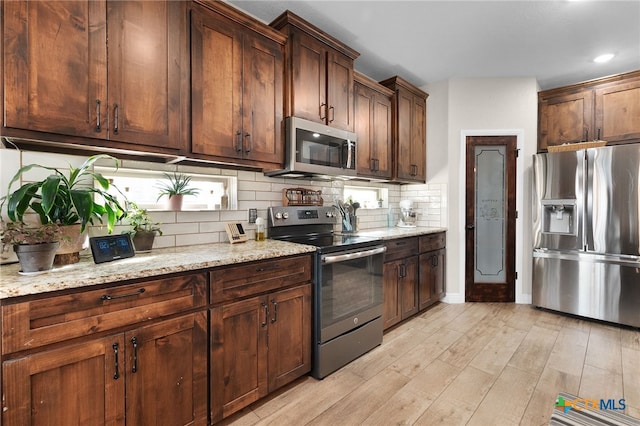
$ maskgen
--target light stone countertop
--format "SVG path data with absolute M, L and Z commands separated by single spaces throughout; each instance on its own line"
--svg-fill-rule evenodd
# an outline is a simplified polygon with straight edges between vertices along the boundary
M 148 253 L 138 253 L 133 257 L 95 265 L 91 256 L 83 256 L 79 263 L 55 268 L 51 271 L 29 275 L 19 275 L 19 263 L 0 266 L 0 299 L 96 285 L 140 278 L 145 278 L 179 272 L 185 272 L 233 264 L 286 256 L 315 252 L 316 247 L 307 245 L 290 243 L 273 240 L 266 240 L 263 242 L 249 241 L 237 244 L 222 243 L 199 245 L 162 249 L 155 249 Z
M 29 275 L 19 275 L 19 264 L 4 265 L 0 266 L 0 300 L 15 297 L 83 287 L 121 281 L 158 276 L 172 273 L 193 271 L 227 265 L 286 256 L 315 252 L 316 247 L 267 239 L 263 242 L 249 241 L 237 244 L 222 243 L 190 246 L 162 249 L 155 249 L 148 253 L 138 253 L 134 257 L 95 265 L 91 256 L 83 256 L 79 263 L 56 268 L 51 271 Z M 394 227 L 363 230 L 358 235 L 376 237 L 385 240 L 423 235 L 446 231 L 446 228 L 433 228 L 427 227 L 405 228 Z

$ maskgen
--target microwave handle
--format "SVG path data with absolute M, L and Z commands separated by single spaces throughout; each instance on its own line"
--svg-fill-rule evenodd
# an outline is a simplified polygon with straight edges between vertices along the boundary
M 345 143 L 347 143 L 347 158 L 345 166 L 346 170 L 347 169 L 351 168 L 353 153 L 355 150 L 355 143 L 349 140 Z

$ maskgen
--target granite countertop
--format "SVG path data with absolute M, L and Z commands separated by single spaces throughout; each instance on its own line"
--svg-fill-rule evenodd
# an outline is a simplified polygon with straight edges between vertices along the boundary
M 6 265 L 0 266 L 0 299 L 89 286 L 127 280 L 157 276 L 171 273 L 191 271 L 239 263 L 299 254 L 315 252 L 316 248 L 312 246 L 271 240 L 261 242 L 251 241 L 238 244 L 223 243 L 188 246 L 164 249 L 155 249 L 148 253 L 138 253 L 133 257 L 95 265 L 91 256 L 83 256 L 79 263 L 55 268 L 51 271 L 29 275 L 19 275 L 19 264 Z
M 91 256 L 83 256 L 79 263 L 56 268 L 51 271 L 27 275 L 19 274 L 19 264 L 6 265 L 0 266 L 0 300 L 15 297 L 89 286 L 134 279 L 145 278 L 180 272 L 185 272 L 265 259 L 315 252 L 316 247 L 267 239 L 263 242 L 249 241 L 238 244 L 221 243 L 161 249 L 155 249 L 148 253 L 138 253 L 134 257 L 95 265 Z M 426 227 L 404 228 L 379 228 L 360 231 L 358 235 L 375 237 L 387 240 L 428 234 L 446 231 L 446 228 L 434 228 Z

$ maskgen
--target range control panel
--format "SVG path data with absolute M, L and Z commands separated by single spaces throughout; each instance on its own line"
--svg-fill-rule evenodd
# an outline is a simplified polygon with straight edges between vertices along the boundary
M 268 210 L 268 227 L 274 227 L 289 226 L 311 224 L 332 224 L 336 223 L 336 219 L 338 214 L 336 209 L 332 206 L 314 206 L 310 207 L 300 206 L 285 206 L 281 207 L 270 207 Z

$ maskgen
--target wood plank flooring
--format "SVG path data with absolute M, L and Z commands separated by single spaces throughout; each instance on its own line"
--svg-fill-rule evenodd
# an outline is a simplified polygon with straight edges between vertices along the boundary
M 547 425 L 554 408 L 555 399 L 561 390 L 584 398 L 626 400 L 625 414 L 640 419 L 640 331 L 567 316 L 536 309 L 528 305 L 482 303 L 440 304 L 387 332 L 382 345 L 322 380 L 305 377 L 220 423 L 227 425 L 427 425 L 434 424 L 457 425 Z

